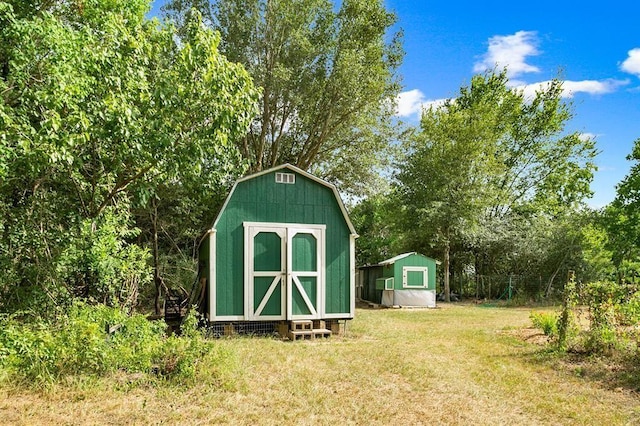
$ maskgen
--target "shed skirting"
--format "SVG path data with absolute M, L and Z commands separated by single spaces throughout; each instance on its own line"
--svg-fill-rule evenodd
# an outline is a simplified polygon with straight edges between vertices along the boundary
M 435 290 L 384 290 L 382 293 L 381 305 L 386 306 L 403 306 L 430 307 L 432 308 L 436 306 L 436 295 Z

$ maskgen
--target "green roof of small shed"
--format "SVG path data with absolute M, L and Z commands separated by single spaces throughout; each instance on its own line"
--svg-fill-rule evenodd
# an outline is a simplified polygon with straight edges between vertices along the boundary
M 430 259 L 432 259 L 420 254 L 416 252 L 407 252 L 409 253 L 404 253 L 396 256 L 392 258 L 382 261 L 378 264 L 383 266 L 387 265 L 391 265 L 405 258 L 415 255 Z M 434 259 L 435 263 L 439 265 L 441 262 L 438 261 Z

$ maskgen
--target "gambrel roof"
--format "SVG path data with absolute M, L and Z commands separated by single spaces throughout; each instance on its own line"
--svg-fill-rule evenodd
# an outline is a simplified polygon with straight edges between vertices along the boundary
M 309 173 L 293 165 L 287 163 L 282 165 L 258 172 L 241 178 L 237 180 L 228 195 L 224 203 L 213 224 L 212 229 L 216 229 L 217 225 L 222 213 L 226 210 L 227 205 L 238 185 L 243 182 L 250 180 L 263 175 L 275 172 L 280 170 L 287 169 L 303 176 L 313 181 L 330 189 L 334 195 L 350 233 L 357 236 L 357 233 L 349 217 L 343 202 L 336 187 L 332 184 Z

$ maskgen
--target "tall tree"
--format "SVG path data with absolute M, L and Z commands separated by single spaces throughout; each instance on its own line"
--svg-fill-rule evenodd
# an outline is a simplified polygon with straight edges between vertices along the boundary
M 615 200 L 605 208 L 602 217 L 602 222 L 608 234 L 608 245 L 613 254 L 613 260 L 617 270 L 620 282 L 628 279 L 629 275 L 640 275 L 640 139 L 636 139 L 632 151 L 626 158 L 633 162 L 629 174 L 617 185 Z
M 204 176 L 213 183 L 222 184 L 233 174 L 243 171 L 241 155 L 231 141 L 243 135 L 256 111 L 256 92 L 244 67 L 228 62 L 217 50 L 219 38 L 212 30 L 204 28 L 197 14 L 190 18 L 178 43 L 175 28 L 144 18 L 150 4 L 145 0 L 107 2 L 42 2 L 36 10 L 13 8 L 21 2 L 0 3 L 0 146 L 4 153 L 0 167 L 0 225 L 3 231 L 0 260 L 7 272 L 1 286 L 3 304 L 21 299 L 21 288 L 40 294 L 45 302 L 56 303 L 66 295 L 76 295 L 77 287 L 96 286 L 100 278 L 91 273 L 93 258 L 84 258 L 87 270 L 78 280 L 70 278 L 65 257 L 82 256 L 82 240 L 95 239 L 89 246 L 98 249 L 108 234 L 99 227 L 128 227 L 134 232 L 130 207 L 135 204 L 144 206 L 161 181 L 175 185 Z M 123 229 L 110 247 L 115 258 L 128 247 L 135 251 L 131 233 Z
M 569 108 L 561 99 L 561 81 L 553 81 L 529 100 L 520 92 L 509 87 L 505 71 L 473 76 L 470 86 L 462 88 L 458 97 L 447 101 L 441 108 L 432 108 L 423 112 L 419 130 L 408 143 L 406 161 L 399 165 L 399 191 L 407 212 L 403 226 L 411 245 L 427 244 L 440 246 L 444 258 L 445 298 L 449 291 L 448 285 L 450 248 L 453 242 L 482 251 L 487 250 L 482 235 L 491 235 L 491 229 L 510 229 L 500 224 L 522 214 L 557 214 L 564 208 L 577 206 L 589 193 L 589 186 L 594 168 L 593 159 L 596 153 L 593 141 L 579 137 L 576 133 L 568 135 L 563 134 L 565 123 L 571 116 Z
M 166 14 L 177 22 L 182 22 L 193 7 L 202 10 L 210 17 L 213 27 L 222 33 L 221 50 L 230 60 L 244 65 L 262 91 L 259 116 L 254 122 L 249 133 L 238 142 L 243 154 L 249 161 L 251 172 L 286 162 L 321 175 L 351 193 L 360 194 L 375 175 L 376 168 L 387 159 L 385 152 L 392 130 L 393 101 L 400 88 L 396 71 L 402 57 L 399 34 L 389 37 L 388 31 L 395 22 L 395 17 L 385 10 L 382 0 L 346 0 L 341 2 L 339 11 L 335 12 L 333 2 L 326 0 L 219 0 L 207 4 L 200 0 L 172 0 L 165 7 Z
M 360 265 L 375 264 L 395 256 L 397 234 L 393 228 L 392 216 L 396 213 L 397 207 L 392 194 L 375 194 L 361 200 L 350 209 L 350 217 L 359 235 L 356 251 L 356 263 Z
M 463 238 L 464 234 L 473 231 L 478 225 L 482 212 L 488 209 L 493 198 L 493 188 L 488 183 L 499 165 L 495 160 L 492 129 L 491 123 L 482 114 L 466 109 L 459 109 L 452 100 L 442 109 L 424 112 L 421 122 L 421 131 L 409 142 L 407 162 L 401 165 L 398 177 L 400 184 L 399 191 L 403 206 L 405 207 L 402 226 L 407 236 L 407 243 L 424 252 L 423 246 L 435 245 L 442 248 L 444 275 L 444 292 L 446 301 L 450 301 L 450 253 L 452 245 Z
M 629 173 L 617 186 L 617 191 L 615 200 L 615 204 L 629 209 L 638 210 L 640 207 L 640 139 L 638 139 L 634 142 L 634 146 L 631 153 L 627 157 L 628 160 L 633 162 Z

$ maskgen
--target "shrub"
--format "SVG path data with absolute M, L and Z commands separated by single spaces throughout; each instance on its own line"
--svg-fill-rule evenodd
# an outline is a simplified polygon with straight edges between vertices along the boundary
M 131 227 L 129 213 L 123 209 L 109 208 L 97 219 L 85 219 L 80 224 L 69 244 L 63 251 L 57 263 L 57 272 L 65 287 L 71 290 L 73 297 L 83 299 L 90 302 L 130 308 L 136 305 L 140 289 L 151 282 L 151 273 L 148 265 L 149 251 L 129 242 L 139 234 L 139 230 Z
M 565 285 L 563 293 L 563 299 L 562 308 L 559 315 L 557 328 L 558 332 L 557 343 L 558 348 L 562 350 L 567 350 L 571 340 L 577 333 L 577 327 L 573 311 L 574 308 L 578 302 L 578 294 L 574 271 L 570 271 L 568 281 Z
M 49 383 L 55 380 L 57 376 L 56 364 L 59 357 L 59 347 L 54 344 L 53 334 L 41 323 L 34 323 L 27 327 L 22 327 L 14 317 L 4 317 L 0 326 L 0 345 L 3 349 L 0 353 L 0 367 L 16 373 L 21 378 L 40 383 Z
M 623 302 L 615 306 L 617 317 L 619 322 L 624 325 L 634 325 L 640 323 L 640 291 L 636 291 L 636 286 L 630 287 L 626 293 Z
M 550 313 L 536 312 L 531 312 L 530 318 L 534 327 L 541 329 L 546 336 L 553 338 L 557 337 L 558 330 L 557 325 L 557 319 L 556 315 Z
M 4 369 L 15 378 L 24 379 L 35 384 L 50 384 L 59 380 L 64 376 L 81 375 L 101 376 L 118 370 L 130 373 L 142 373 L 153 374 L 166 379 L 182 379 L 195 377 L 201 359 L 213 350 L 214 342 L 206 339 L 197 327 L 197 318 L 190 316 L 186 320 L 183 334 L 167 336 L 165 323 L 161 321 L 150 322 L 140 314 L 127 315 L 118 309 L 102 305 L 90 306 L 83 303 L 75 303 L 67 314 L 58 317 L 56 321 L 48 322 L 35 321 L 27 323 L 19 322 L 15 316 L 0 318 L 0 369 Z
M 601 281 L 599 282 L 589 283 L 585 288 L 584 296 L 585 302 L 589 308 L 590 322 L 590 328 L 587 335 L 587 349 L 593 352 L 603 352 L 608 351 L 617 346 L 617 333 L 616 308 L 620 303 L 620 287 L 614 282 Z

